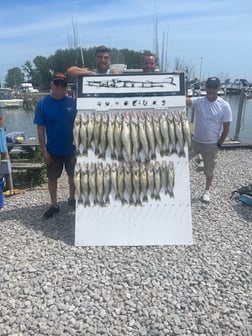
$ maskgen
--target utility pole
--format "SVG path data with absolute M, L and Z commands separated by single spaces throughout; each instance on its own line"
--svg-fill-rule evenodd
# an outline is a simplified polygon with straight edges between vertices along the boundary
M 234 141 L 239 141 L 240 143 L 240 132 L 241 122 L 243 111 L 244 102 L 246 98 L 246 95 L 245 90 L 246 89 L 242 88 L 240 93 L 239 102 L 238 112 L 236 124 L 236 128 L 235 132 Z
M 199 82 L 201 82 L 202 70 L 203 57 L 200 57 L 200 69 L 199 78 Z

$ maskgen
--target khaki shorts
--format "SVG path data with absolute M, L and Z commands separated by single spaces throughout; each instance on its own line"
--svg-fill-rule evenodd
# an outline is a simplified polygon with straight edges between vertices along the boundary
M 49 165 L 47 165 L 47 177 L 52 178 L 58 178 L 61 176 L 64 166 L 68 176 L 73 177 L 74 175 L 74 169 L 76 160 L 75 156 L 55 156 L 51 155 L 52 161 L 53 162 Z
M 204 172 L 205 176 L 212 176 L 214 175 L 214 171 L 216 164 L 217 161 L 219 148 L 218 148 L 217 144 L 204 144 L 193 141 L 192 142 L 192 147 L 194 152 L 198 154 L 198 152 L 202 156 L 204 164 Z

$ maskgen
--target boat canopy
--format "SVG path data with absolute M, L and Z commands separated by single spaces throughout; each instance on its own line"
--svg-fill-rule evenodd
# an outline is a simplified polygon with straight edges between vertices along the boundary
M 1 100 L 6 99 L 12 99 L 13 97 L 13 90 L 9 88 L 0 88 L 0 98 Z

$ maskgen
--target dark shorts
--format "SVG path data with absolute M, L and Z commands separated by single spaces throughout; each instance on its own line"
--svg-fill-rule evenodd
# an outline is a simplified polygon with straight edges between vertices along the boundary
M 67 175 L 73 177 L 74 175 L 74 171 L 76 159 L 75 156 L 55 156 L 51 155 L 52 161 L 53 162 L 49 165 L 47 165 L 47 177 L 52 178 L 58 178 L 61 176 L 63 169 L 64 168 L 65 168 Z

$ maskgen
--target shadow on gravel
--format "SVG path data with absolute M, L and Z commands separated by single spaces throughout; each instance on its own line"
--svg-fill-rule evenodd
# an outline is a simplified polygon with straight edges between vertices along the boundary
M 43 213 L 47 210 L 47 205 L 26 207 L 21 207 L 14 210 L 7 210 L 1 211 L 1 222 L 12 220 L 15 222 L 20 222 L 29 230 L 33 230 L 41 233 L 46 237 L 55 240 L 60 240 L 69 245 L 74 245 L 75 223 L 75 213 L 72 208 L 68 206 L 67 202 L 59 202 L 60 209 L 60 213 L 57 214 L 52 218 L 48 220 L 44 220 L 42 217 Z
M 239 216 L 240 217 L 249 222 L 252 222 L 252 207 L 249 206 L 244 204 L 237 199 L 233 199 L 232 202 L 233 202 L 232 206 L 234 210 Z

